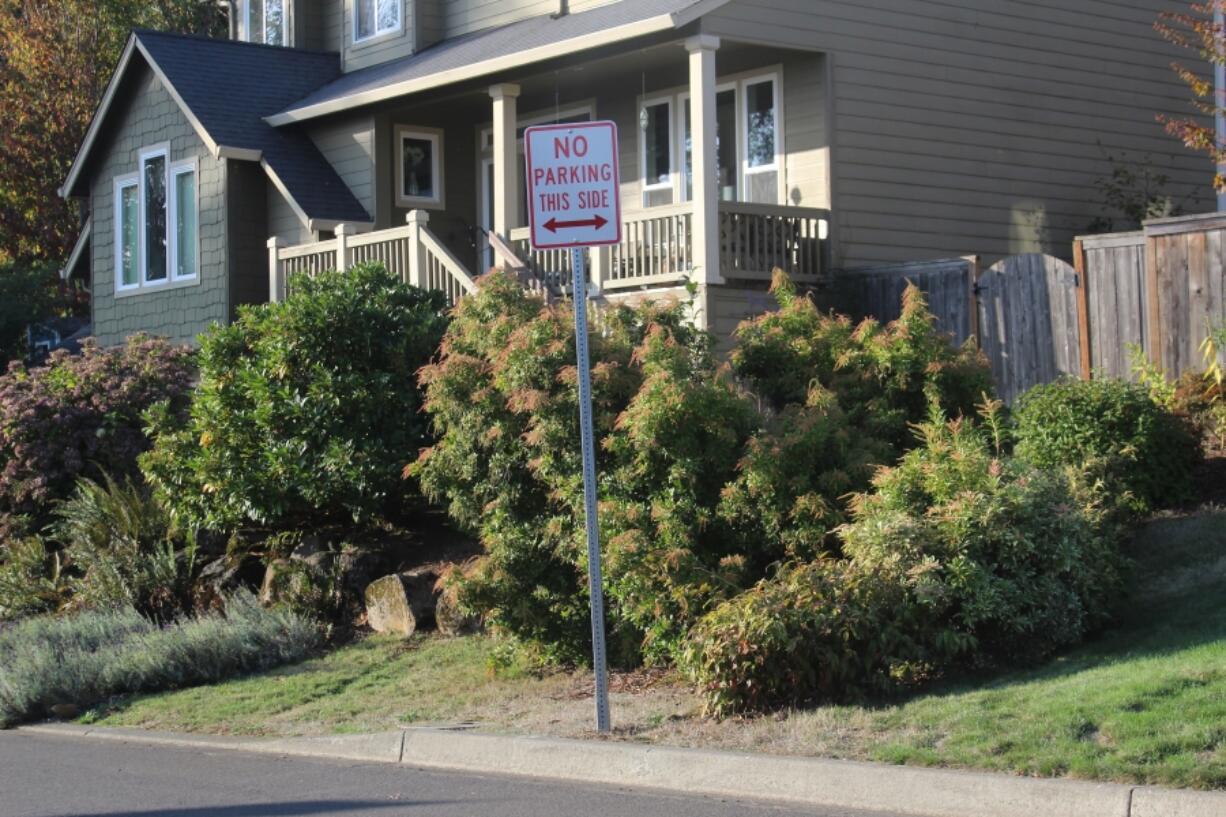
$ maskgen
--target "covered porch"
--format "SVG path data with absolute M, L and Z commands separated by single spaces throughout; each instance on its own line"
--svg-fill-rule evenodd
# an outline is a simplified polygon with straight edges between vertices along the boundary
M 762 290 L 778 267 L 806 286 L 821 283 L 831 271 L 829 111 L 825 58 L 821 53 L 778 49 L 708 36 L 696 22 L 685 31 L 653 36 L 381 101 L 356 112 L 332 115 L 319 123 L 345 131 L 346 116 L 370 130 L 373 158 L 374 230 L 358 235 L 345 226 L 310 243 L 270 240 L 270 272 L 276 297 L 288 273 L 378 259 L 417 284 L 422 263 L 435 265 L 456 297 L 488 267 L 519 267 L 556 292 L 570 288 L 569 252 L 532 250 L 528 245 L 522 133 L 529 125 L 607 119 L 618 123 L 623 243 L 591 252 L 587 269 L 594 289 L 608 298 L 696 283 L 703 299 L 712 288 Z M 699 309 L 708 325 L 716 318 L 709 307 Z

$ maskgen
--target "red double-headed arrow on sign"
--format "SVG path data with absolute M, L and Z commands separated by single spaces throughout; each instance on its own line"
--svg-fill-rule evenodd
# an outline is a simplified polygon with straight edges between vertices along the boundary
M 603 227 L 608 223 L 608 219 L 596 214 L 593 218 L 581 220 L 558 221 L 555 217 L 551 217 L 543 226 L 552 233 L 556 233 L 558 229 L 588 227 L 593 227 L 598 230 Z

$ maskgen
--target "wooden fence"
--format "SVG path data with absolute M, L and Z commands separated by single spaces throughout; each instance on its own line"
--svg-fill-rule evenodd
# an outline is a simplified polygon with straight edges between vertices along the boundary
M 1203 369 L 1200 345 L 1212 328 L 1226 323 L 1226 212 L 1146 221 L 1141 231 L 1080 237 L 1073 244 L 1073 266 L 1049 255 L 1012 256 L 982 271 L 974 257 L 844 271 L 836 278 L 829 305 L 857 317 L 872 315 L 886 321 L 898 316 L 901 293 L 909 280 L 924 290 L 939 321 L 957 342 L 974 336 L 990 362 L 1000 396 L 1009 403 L 1028 388 L 1064 376 L 1134 378 L 1130 347 L 1134 346 L 1171 376 Z
M 1127 346 L 1136 345 L 1171 377 L 1203 368 L 1199 346 L 1213 327 L 1226 323 L 1226 212 L 1146 221 L 1139 232 L 1082 237 L 1075 242 L 1074 258 L 1083 280 L 1088 338 L 1083 345 L 1082 372 L 1087 377 L 1097 373 L 1115 377 L 1132 376 Z

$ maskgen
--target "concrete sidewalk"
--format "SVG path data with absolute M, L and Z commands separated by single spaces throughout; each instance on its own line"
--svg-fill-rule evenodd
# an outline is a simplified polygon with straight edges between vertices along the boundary
M 829 807 L 895 812 L 923 817 L 1226 817 L 1226 794 L 1077 781 L 1040 779 L 983 773 L 732 752 L 674 748 L 634 743 L 508 736 L 437 729 L 413 729 L 369 735 L 259 739 L 177 734 L 59 724 L 21 727 L 27 732 L 200 748 L 402 764 L 407 766 L 522 776 Z

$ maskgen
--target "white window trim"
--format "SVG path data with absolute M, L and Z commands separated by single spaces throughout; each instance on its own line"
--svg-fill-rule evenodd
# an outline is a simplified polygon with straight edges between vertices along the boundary
M 147 199 L 145 165 L 146 161 L 153 158 L 162 157 L 164 161 L 164 186 L 167 208 L 166 228 L 168 235 L 170 230 L 169 213 L 169 169 L 170 165 L 168 144 L 163 144 L 141 150 L 138 157 L 139 203 L 139 216 L 138 239 L 140 250 L 140 285 L 144 288 L 165 286 L 170 280 L 170 251 L 171 243 L 167 234 L 166 239 L 167 252 L 166 256 L 168 267 L 164 278 L 157 280 L 149 280 L 148 276 L 146 247 L 147 247 L 146 227 L 148 219 L 146 211 Z
M 778 199 L 780 203 L 786 203 L 782 168 L 785 154 L 783 143 L 783 119 L 781 78 L 777 71 L 748 77 L 740 80 L 738 89 L 740 97 L 739 108 L 740 127 L 739 140 L 742 144 L 738 147 L 741 169 L 741 196 L 749 191 L 749 180 L 751 176 L 761 173 L 775 172 L 777 176 Z M 772 83 L 772 101 L 774 113 L 774 156 L 771 164 L 751 167 L 749 163 L 749 100 L 748 87 L 768 82 Z
M 195 280 L 199 276 L 201 260 L 200 219 L 200 202 L 199 166 L 198 159 L 194 157 L 170 165 L 168 172 L 169 183 L 167 187 L 168 195 L 167 235 L 169 272 L 168 279 L 178 282 Z M 194 177 L 193 192 L 195 197 L 193 234 L 195 238 L 195 272 L 190 275 L 178 275 L 180 249 L 177 230 L 178 220 L 178 200 L 176 183 L 178 176 L 191 173 Z
M 247 41 L 262 44 L 267 44 L 267 17 L 266 8 L 267 0 L 265 0 L 265 9 L 264 20 L 261 26 L 261 35 L 258 40 L 253 36 L 252 13 L 252 4 L 249 0 L 244 3 L 244 21 Z M 292 46 L 290 31 L 290 6 L 293 0 L 279 0 L 282 4 L 282 46 Z
M 137 173 L 128 173 L 114 178 L 113 183 L 114 254 L 114 278 L 116 293 L 139 290 L 141 283 L 140 277 L 142 249 L 140 243 L 140 185 Z M 122 257 L 123 227 L 122 191 L 129 188 L 137 188 L 137 238 L 135 247 L 137 280 L 130 284 L 123 284 L 123 261 Z
M 443 209 L 445 200 L 445 182 L 443 174 L 443 139 L 444 133 L 443 129 L 403 125 L 397 125 L 394 130 L 395 168 L 395 194 L 396 204 L 401 207 L 432 209 Z M 429 141 L 432 145 L 431 169 L 435 187 L 435 195 L 430 197 L 405 195 L 403 187 L 404 180 L 403 143 L 406 138 L 411 138 Z
M 375 28 L 373 33 L 361 38 L 358 32 L 359 20 L 358 3 L 363 0 L 352 0 L 350 6 L 352 13 L 352 29 L 353 41 L 355 45 L 368 43 L 380 38 L 389 36 L 400 32 L 403 27 L 404 8 L 402 0 L 394 0 L 397 10 L 397 20 L 395 26 L 384 29 L 379 28 L 378 0 L 372 0 L 374 4 Z
M 669 177 L 666 182 L 647 182 L 646 152 L 647 144 L 646 131 L 642 128 L 640 123 L 636 121 L 639 145 L 639 176 L 643 207 L 648 207 L 646 194 L 666 190 L 674 190 L 674 204 L 677 200 L 675 191 L 677 183 L 678 167 L 675 134 L 670 133 L 667 141 L 669 153 L 668 161 Z M 665 120 L 671 130 L 675 127 L 675 96 L 668 95 L 640 99 L 636 111 L 636 120 L 639 113 L 648 108 L 663 105 L 667 105 L 667 114 Z

